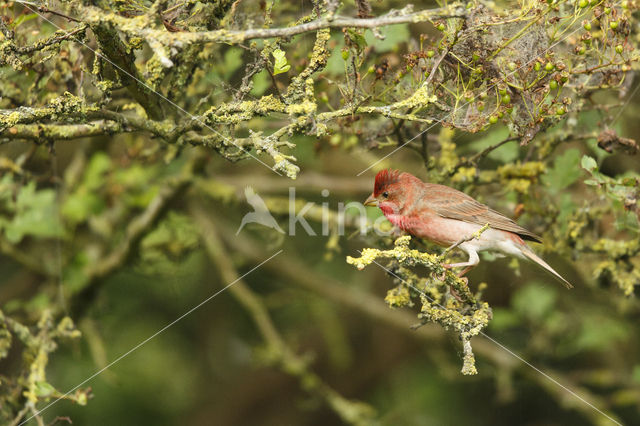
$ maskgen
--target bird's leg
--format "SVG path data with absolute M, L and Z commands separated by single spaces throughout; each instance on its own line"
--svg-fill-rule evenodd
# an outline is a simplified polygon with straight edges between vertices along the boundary
M 449 292 L 458 302 L 463 303 L 464 303 L 464 301 L 460 296 L 458 292 L 452 287 L 449 287 Z
M 470 250 L 466 252 L 469 254 L 469 258 L 467 262 L 463 262 L 451 264 L 446 264 L 442 266 L 446 269 L 449 269 L 459 267 L 465 267 L 457 276 L 465 280 L 465 283 L 468 283 L 468 279 L 464 275 L 470 270 L 474 267 L 478 265 L 479 261 L 479 256 L 475 250 Z

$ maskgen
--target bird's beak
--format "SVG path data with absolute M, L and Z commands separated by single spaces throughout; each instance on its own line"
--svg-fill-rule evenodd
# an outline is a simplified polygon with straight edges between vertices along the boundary
M 378 206 L 378 201 L 374 196 L 372 193 L 366 200 L 364 203 L 364 206 Z

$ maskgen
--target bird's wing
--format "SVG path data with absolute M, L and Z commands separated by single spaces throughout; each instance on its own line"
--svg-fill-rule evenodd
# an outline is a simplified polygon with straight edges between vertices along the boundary
M 441 185 L 429 184 L 425 195 L 428 205 L 438 215 L 444 217 L 482 225 L 488 224 L 492 228 L 512 232 L 527 240 L 541 242 L 541 237 L 520 226 L 512 220 L 465 194 L 457 190 Z

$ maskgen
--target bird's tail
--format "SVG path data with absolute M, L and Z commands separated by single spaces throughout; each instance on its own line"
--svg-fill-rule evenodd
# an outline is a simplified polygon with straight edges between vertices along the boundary
M 532 251 L 529 247 L 525 246 L 521 250 L 524 255 L 530 260 L 538 264 L 544 268 L 549 272 L 558 278 L 563 284 L 567 288 L 573 288 L 572 284 L 571 284 L 558 273 L 549 265 Z

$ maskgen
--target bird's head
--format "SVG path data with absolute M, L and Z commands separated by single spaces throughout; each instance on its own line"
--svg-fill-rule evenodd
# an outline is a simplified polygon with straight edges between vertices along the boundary
M 410 200 L 416 183 L 421 181 L 411 174 L 404 172 L 404 173 L 397 170 L 386 169 L 379 172 L 375 177 L 374 190 L 364 203 L 365 206 L 377 206 L 386 214 L 397 214 L 402 210 L 406 202 Z

